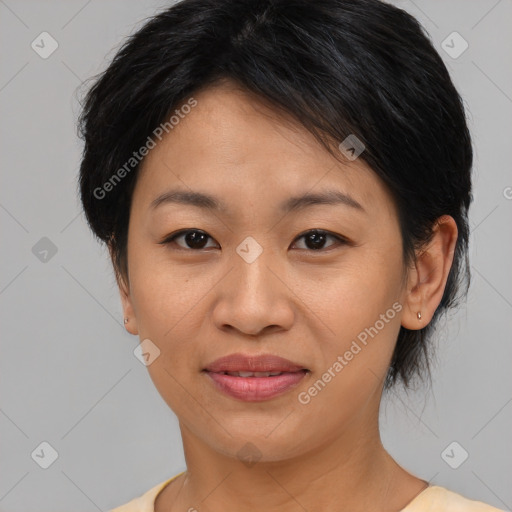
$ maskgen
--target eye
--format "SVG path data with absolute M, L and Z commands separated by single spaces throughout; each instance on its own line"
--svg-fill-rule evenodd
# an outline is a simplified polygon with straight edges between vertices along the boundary
M 182 230 L 165 238 L 160 244 L 167 245 L 173 243 L 177 240 L 184 238 L 184 242 L 189 246 L 183 246 L 178 243 L 179 247 L 186 250 L 187 249 L 200 250 L 205 248 L 206 240 L 211 237 L 203 231 L 195 229 L 189 229 L 187 230 Z
M 182 230 L 170 235 L 159 243 L 163 245 L 168 245 L 175 242 L 181 249 L 201 250 L 207 248 L 206 242 L 211 237 L 204 231 L 196 229 L 189 229 L 187 230 Z M 298 236 L 296 240 L 304 238 L 305 248 L 299 248 L 318 252 L 324 250 L 325 241 L 329 238 L 334 239 L 335 243 L 327 247 L 334 245 L 349 245 L 350 243 L 347 239 L 339 235 L 336 235 L 324 230 L 314 229 L 306 232 Z M 181 239 L 186 246 L 176 242 Z
M 327 238 L 331 238 L 335 240 L 335 243 L 327 247 L 329 248 L 333 245 L 345 245 L 349 243 L 349 241 L 343 237 L 339 235 L 332 234 L 325 230 L 313 229 L 315 230 L 310 230 L 297 237 L 297 240 L 303 238 L 306 245 L 305 250 L 318 251 L 324 250 L 324 245 Z

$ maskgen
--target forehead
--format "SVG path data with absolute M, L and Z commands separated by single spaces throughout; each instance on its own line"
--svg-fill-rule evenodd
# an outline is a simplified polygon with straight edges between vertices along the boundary
M 247 204 L 258 199 L 260 205 L 282 204 L 283 198 L 334 187 L 350 196 L 358 202 L 370 208 L 389 201 L 390 197 L 381 181 L 361 158 L 350 162 L 342 157 L 338 161 L 306 129 L 290 116 L 278 111 L 255 95 L 228 83 L 200 90 L 192 95 L 197 103 L 186 114 L 182 112 L 177 123 L 148 154 L 142 164 L 133 201 L 145 202 L 146 207 L 166 190 L 179 188 L 185 191 L 208 191 L 213 195 L 226 197 L 226 202 Z

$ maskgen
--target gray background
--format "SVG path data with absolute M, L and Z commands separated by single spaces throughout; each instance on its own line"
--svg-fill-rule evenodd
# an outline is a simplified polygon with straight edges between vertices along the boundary
M 1 245 L 0 296 L 2 339 L 0 373 L 2 390 L 0 413 L 0 512 L 106 510 L 128 501 L 185 468 L 177 420 L 155 390 L 145 367 L 133 355 L 138 339 L 124 332 L 122 310 L 107 252 L 89 233 L 79 206 L 76 181 L 82 143 L 76 138 L 77 88 L 82 81 L 105 68 L 124 38 L 165 5 L 163 1 L 44 1 L 0 0 L 0 116 L 2 172 L 0 197 Z M 382 441 L 399 463 L 422 478 L 509 511 L 512 505 L 512 389 L 510 340 L 512 309 L 512 234 L 510 226 L 512 204 L 511 141 L 512 131 L 511 0 L 403 1 L 393 2 L 418 18 L 431 35 L 465 101 L 475 147 L 475 199 L 471 213 L 471 250 L 473 281 L 466 305 L 451 317 L 438 335 L 438 358 L 432 390 L 421 389 L 407 394 L 394 392 L 382 407 Z M 30 46 L 42 31 L 48 31 L 60 46 L 51 56 L 44 60 Z M 455 59 L 447 54 L 440 44 L 455 30 L 470 44 L 467 50 Z M 30 455 L 46 440 L 59 454 L 49 469 L 42 469 Z M 455 470 L 440 455 L 454 440 L 469 453 L 469 458 Z M 452 463 L 461 457 L 461 447 L 450 452 Z M 54 244 L 56 254 L 40 252 Z

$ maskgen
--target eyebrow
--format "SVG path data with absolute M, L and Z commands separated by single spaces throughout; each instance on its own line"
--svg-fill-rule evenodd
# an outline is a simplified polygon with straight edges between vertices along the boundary
M 343 205 L 348 206 L 366 213 L 366 211 L 361 204 L 349 195 L 337 190 L 327 190 L 317 193 L 307 193 L 302 195 L 289 198 L 279 205 L 279 209 L 281 213 L 286 213 L 301 210 L 307 207 L 315 205 Z M 205 193 L 184 191 L 180 190 L 171 190 L 163 193 L 154 199 L 150 205 L 150 209 L 153 210 L 164 204 L 176 204 L 189 205 L 204 209 L 208 209 L 226 213 L 228 212 L 228 208 L 219 200 L 213 196 Z

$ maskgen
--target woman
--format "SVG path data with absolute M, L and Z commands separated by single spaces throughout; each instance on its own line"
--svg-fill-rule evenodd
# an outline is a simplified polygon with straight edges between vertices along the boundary
M 140 354 L 158 391 L 179 419 L 187 470 L 159 484 L 115 511 L 235 510 L 438 511 L 450 510 L 491 511 L 498 510 L 421 479 L 398 465 L 380 443 L 378 415 L 382 392 L 428 374 L 432 330 L 441 315 L 467 292 L 468 209 L 471 202 L 472 147 L 462 102 L 442 61 L 417 21 L 404 11 L 376 0 L 183 0 L 151 19 L 128 40 L 88 93 L 79 124 L 85 145 L 80 174 L 81 199 L 89 223 L 96 236 L 108 245 L 120 291 L 127 331 L 141 339 Z

